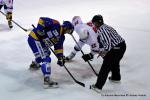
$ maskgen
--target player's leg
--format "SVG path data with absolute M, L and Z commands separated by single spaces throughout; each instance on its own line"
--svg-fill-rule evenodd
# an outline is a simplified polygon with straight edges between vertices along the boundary
M 112 61 L 113 57 L 113 52 L 112 51 L 113 50 L 109 51 L 105 57 L 103 59 L 103 64 L 102 65 L 99 73 L 98 76 L 95 86 L 100 89 L 102 89 L 107 79 L 109 73 L 111 69 L 111 67 L 113 60 Z
M 11 8 L 9 8 L 5 5 L 4 4 L 4 9 L 6 13 L 6 20 L 7 18 L 9 28 L 13 28 L 12 21 L 11 23 L 12 19 L 12 12 L 6 11 L 9 9 Z
M 126 50 L 126 46 L 124 42 L 122 44 L 121 42 L 118 46 L 114 47 L 113 52 L 114 50 L 114 57 L 113 61 L 114 59 L 111 69 L 112 74 L 110 78 L 109 76 L 109 79 L 115 82 L 119 82 L 121 80 L 120 67 L 120 62 Z
M 76 53 L 80 51 L 80 48 L 83 48 L 81 47 L 85 44 L 83 42 L 79 41 L 78 41 L 78 45 L 76 45 L 75 44 L 74 49 L 65 59 L 66 61 L 70 61 L 71 60 L 75 57 Z M 78 47 L 79 45 L 80 47 Z
M 30 68 L 32 70 L 36 70 L 40 68 L 41 67 L 40 63 L 42 62 L 42 59 L 36 45 L 35 40 L 34 38 L 33 40 L 33 38 L 29 36 L 28 39 L 28 43 L 35 57 L 35 58 L 30 65 L 29 69 Z
M 38 50 L 41 56 L 42 60 L 42 62 L 41 69 L 44 76 L 44 88 L 57 88 L 58 87 L 58 83 L 53 81 L 52 80 L 50 76 L 51 74 L 51 62 L 50 53 L 49 49 L 44 45 L 46 44 L 41 41 L 40 43 L 42 44 L 37 43 L 39 44 L 37 44 L 38 46 Z

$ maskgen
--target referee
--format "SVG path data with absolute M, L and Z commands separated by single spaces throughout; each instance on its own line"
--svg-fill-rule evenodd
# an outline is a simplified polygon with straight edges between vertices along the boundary
M 92 20 L 92 23 L 96 26 L 97 30 L 99 44 L 102 45 L 100 49 L 99 57 L 100 55 L 103 59 L 103 63 L 101 67 L 100 72 L 99 72 L 96 84 L 92 85 L 91 84 L 91 89 L 97 90 L 101 90 L 103 87 L 107 79 L 109 72 L 111 72 L 111 77 L 110 75 L 109 80 L 116 82 L 119 82 L 121 80 L 120 69 L 120 61 L 122 58 L 126 50 L 126 44 L 124 39 L 117 33 L 115 29 L 108 25 L 104 24 L 103 17 L 100 15 L 95 15 Z M 85 60 L 87 60 L 86 58 Z M 88 60 L 90 60 L 89 58 Z

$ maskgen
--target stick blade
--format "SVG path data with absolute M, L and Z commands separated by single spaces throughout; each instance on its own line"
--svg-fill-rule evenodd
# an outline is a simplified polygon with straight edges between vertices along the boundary
M 75 82 L 83 87 L 85 87 L 85 84 L 81 82 L 77 81 Z

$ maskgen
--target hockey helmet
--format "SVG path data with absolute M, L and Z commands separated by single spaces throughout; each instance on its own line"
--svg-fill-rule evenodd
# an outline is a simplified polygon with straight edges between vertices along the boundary
M 83 23 L 80 16 L 74 16 L 72 20 L 72 24 L 75 26 L 78 24 L 82 24 Z
M 63 21 L 63 25 L 62 25 L 66 30 L 67 32 L 65 33 L 72 34 L 74 30 L 74 27 L 70 21 Z
M 97 27 L 99 27 L 104 24 L 103 18 L 102 15 L 95 15 L 92 19 L 92 23 Z

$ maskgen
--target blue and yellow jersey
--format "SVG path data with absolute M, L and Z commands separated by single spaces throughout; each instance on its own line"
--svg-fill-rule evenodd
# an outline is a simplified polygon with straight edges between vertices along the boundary
M 29 35 L 30 36 L 36 40 L 39 41 L 41 41 L 47 38 L 49 38 L 52 42 L 54 46 L 54 50 L 57 56 L 57 57 L 62 56 L 63 56 L 63 43 L 65 39 L 65 37 L 62 31 L 63 31 L 61 26 L 59 22 L 56 20 L 50 18 L 44 17 L 40 17 L 40 19 L 39 19 L 37 27 L 32 30 Z
M 30 34 L 30 36 L 37 40 L 41 40 L 48 37 L 48 33 L 47 35 L 48 31 L 50 33 L 51 31 L 53 35 L 54 32 L 54 35 L 57 31 L 59 35 L 60 34 L 61 34 L 60 30 L 61 32 L 61 27 L 60 23 L 56 20 L 46 17 L 40 17 L 39 21 L 38 22 L 37 27 L 32 30 Z

